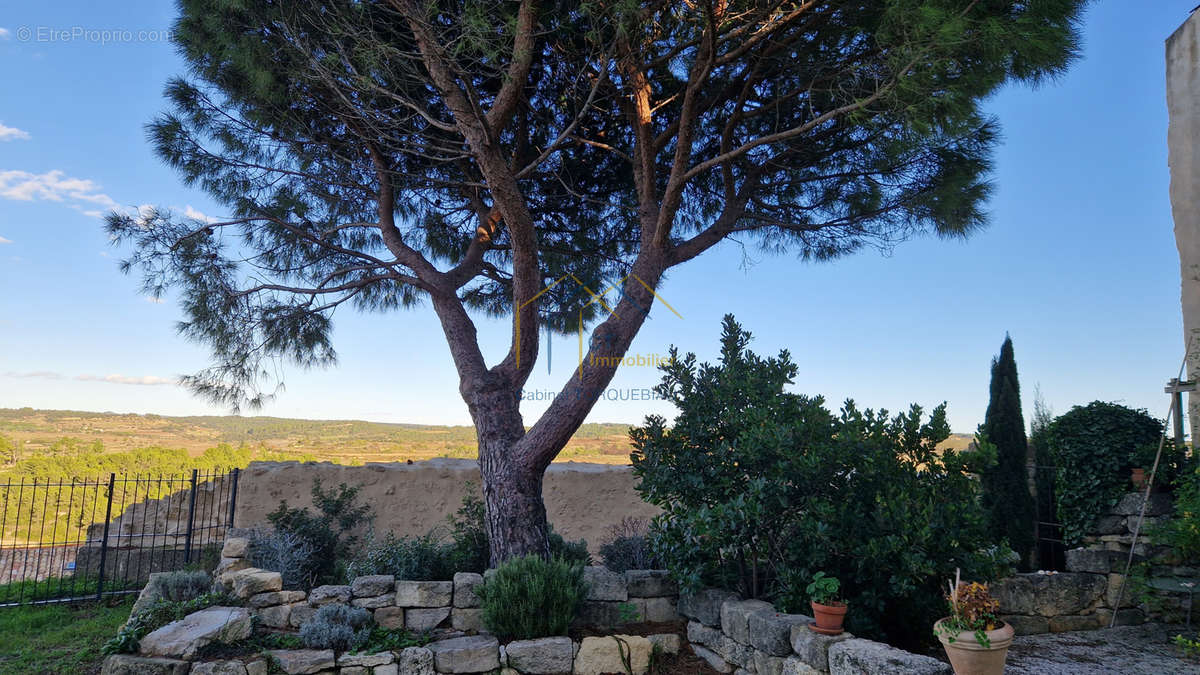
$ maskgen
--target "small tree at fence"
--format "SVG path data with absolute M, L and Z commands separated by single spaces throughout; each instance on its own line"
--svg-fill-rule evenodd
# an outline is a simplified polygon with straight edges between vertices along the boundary
M 1014 352 L 1011 338 L 1006 336 L 999 356 L 993 359 L 991 369 L 990 398 L 982 429 L 984 437 L 997 448 L 997 462 L 982 472 L 983 502 L 988 514 L 989 529 L 996 540 L 1006 539 L 1027 566 L 1033 542 L 1034 503 L 1029 489 L 1028 460 L 1029 448 L 1021 409 L 1019 383 Z
M 771 251 L 792 250 L 807 259 L 831 259 L 868 245 L 886 246 L 920 232 L 959 237 L 981 226 L 995 123 L 979 111 L 979 102 L 1009 81 L 1035 82 L 1060 72 L 1075 52 L 1082 0 L 904 0 L 748 3 L 512 2 L 421 3 L 410 0 L 260 3 L 184 0 L 173 35 L 195 78 L 167 86 L 172 109 L 150 124 L 149 136 L 161 158 L 227 208 L 229 216 L 209 223 L 160 212 L 110 215 L 108 227 L 115 240 L 134 246 L 125 268 L 140 270 L 151 294 L 177 287 L 187 316 L 182 334 L 211 346 L 215 365 L 185 380 L 195 392 L 226 405 L 262 404 L 274 390 L 264 359 L 283 359 L 308 367 L 334 363 L 331 312 L 343 305 L 383 312 L 429 300 L 441 323 L 476 430 L 493 561 L 549 549 L 541 489 L 544 470 L 573 434 L 610 381 L 668 270 L 707 251 L 729 236 L 756 237 Z M 519 412 L 519 392 L 537 361 L 539 326 L 565 332 L 595 322 L 588 354 L 544 415 L 527 430 Z M 471 312 L 511 316 L 512 337 L 504 358 L 488 366 L 478 343 Z M 619 279 L 620 300 L 610 313 L 579 287 L 604 288 L 606 279 Z M 553 284 L 569 273 L 581 284 Z

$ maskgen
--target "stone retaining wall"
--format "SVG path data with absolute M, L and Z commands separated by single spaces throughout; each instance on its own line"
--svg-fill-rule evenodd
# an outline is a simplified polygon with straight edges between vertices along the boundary
M 735 593 L 714 589 L 706 589 L 694 595 L 680 597 L 679 612 L 688 618 L 687 637 L 691 649 L 719 672 L 764 675 L 891 675 L 898 672 L 919 675 L 948 675 L 952 672 L 949 665 L 933 658 L 907 652 L 882 643 L 856 638 L 849 633 L 833 636 L 821 635 L 807 628 L 814 620 L 806 615 L 778 613 L 771 604 L 758 600 L 742 600 Z
M 1117 625 L 1136 625 L 1150 620 L 1182 624 L 1190 601 L 1188 594 L 1152 592 L 1148 595 L 1135 583 L 1126 586 L 1125 570 L 1143 497 L 1143 493 L 1128 493 L 1109 512 L 1098 519 L 1093 532 L 1084 538 L 1083 546 L 1066 551 L 1066 572 L 1040 572 L 1016 575 L 993 583 L 990 588 L 994 597 L 999 601 L 1002 618 L 1012 624 L 1018 635 L 1097 629 L 1110 626 L 1115 611 Z M 1182 564 L 1169 548 L 1153 545 L 1147 531 L 1173 513 L 1173 505 L 1169 494 L 1152 493 L 1150 497 L 1133 559 L 1135 564 L 1149 564 L 1149 577 L 1160 580 L 1183 580 L 1200 578 L 1200 569 Z

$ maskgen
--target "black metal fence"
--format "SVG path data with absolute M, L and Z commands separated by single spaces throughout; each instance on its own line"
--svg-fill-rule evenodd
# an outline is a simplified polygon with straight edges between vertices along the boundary
M 1060 571 L 1065 570 L 1065 549 L 1061 524 L 1058 518 L 1056 507 L 1056 499 L 1054 491 L 1056 467 L 1039 465 L 1034 468 L 1036 495 L 1036 561 L 1038 569 Z
M 0 607 L 94 599 L 138 591 L 151 573 L 189 568 L 210 569 L 216 565 L 227 527 L 231 527 L 236 506 L 238 471 L 193 471 L 185 474 L 163 475 L 111 475 L 93 480 L 25 480 L 0 483 Z

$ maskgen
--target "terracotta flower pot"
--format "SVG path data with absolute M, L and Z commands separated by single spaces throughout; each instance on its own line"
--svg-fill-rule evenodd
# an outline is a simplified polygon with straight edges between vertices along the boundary
M 843 624 L 847 608 L 845 603 L 840 602 L 830 605 L 825 605 L 812 601 L 810 603 L 815 620 L 815 624 L 810 624 L 809 628 L 816 632 L 827 635 L 836 635 L 843 632 Z
M 934 630 L 939 640 L 943 645 L 956 675 L 1003 675 L 1007 653 L 1014 636 L 1014 630 L 1009 624 L 1003 623 L 997 628 L 986 632 L 989 644 L 986 648 L 980 643 L 973 631 L 966 631 L 955 634 L 949 633 L 942 626 L 947 619 L 943 618 L 934 624 Z
M 1146 478 L 1145 470 L 1142 468 L 1131 468 L 1131 481 L 1135 489 L 1141 489 L 1145 486 Z

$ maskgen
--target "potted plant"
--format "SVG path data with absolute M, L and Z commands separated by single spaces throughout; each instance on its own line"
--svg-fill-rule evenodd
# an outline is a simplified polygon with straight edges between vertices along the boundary
M 816 632 L 827 635 L 837 635 L 843 632 L 843 623 L 847 608 L 846 604 L 838 599 L 840 588 L 840 583 L 838 579 L 827 575 L 823 572 L 818 572 L 813 575 L 811 583 L 806 588 L 815 620 L 815 624 L 810 624 L 809 628 Z
M 1003 675 L 1008 650 L 1014 635 L 1014 628 L 996 618 L 999 602 L 991 597 L 986 584 L 976 583 L 963 584 L 956 572 L 956 578 L 949 588 L 947 599 L 951 614 L 934 623 L 934 633 L 942 643 L 956 675 Z

